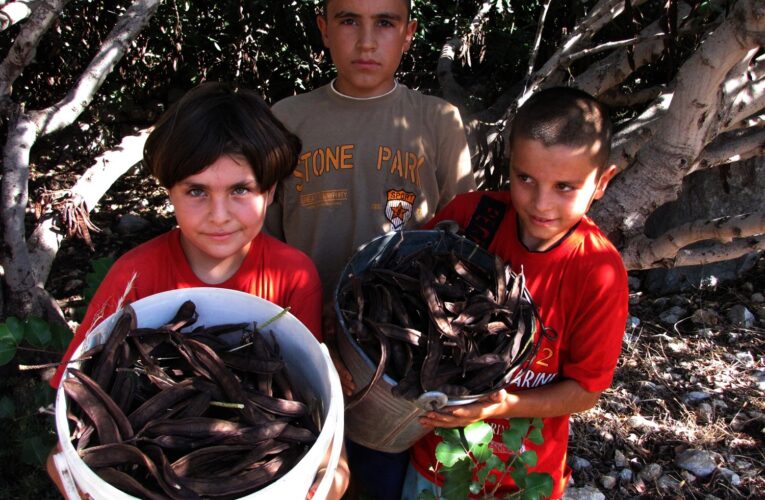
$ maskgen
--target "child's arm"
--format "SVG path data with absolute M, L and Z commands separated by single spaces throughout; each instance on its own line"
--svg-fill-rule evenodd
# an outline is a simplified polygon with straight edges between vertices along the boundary
M 504 389 L 491 394 L 484 399 L 469 405 L 446 407 L 437 412 L 429 412 L 418 420 L 422 425 L 433 427 L 463 427 L 477 421 L 491 418 L 538 417 L 542 418 L 559 416 L 584 411 L 594 406 L 597 402 L 601 392 L 590 392 L 581 387 L 578 382 L 569 379 L 516 393 L 509 393 Z

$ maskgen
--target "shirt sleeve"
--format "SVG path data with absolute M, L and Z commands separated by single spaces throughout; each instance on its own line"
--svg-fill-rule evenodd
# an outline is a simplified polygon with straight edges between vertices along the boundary
M 471 158 L 462 121 L 458 109 L 449 103 L 442 108 L 438 122 L 441 126 L 439 131 L 437 169 L 437 178 L 439 186 L 439 199 L 437 210 L 443 209 L 457 194 L 476 190 L 476 185 L 474 175 L 472 171 Z
M 628 310 L 628 292 L 626 271 L 617 254 L 616 258 L 603 259 L 592 267 L 579 281 L 582 286 L 574 287 L 576 297 L 571 297 L 575 314 L 571 322 L 564 340 L 563 377 L 575 380 L 586 390 L 592 392 L 602 391 L 610 386 L 621 348 Z

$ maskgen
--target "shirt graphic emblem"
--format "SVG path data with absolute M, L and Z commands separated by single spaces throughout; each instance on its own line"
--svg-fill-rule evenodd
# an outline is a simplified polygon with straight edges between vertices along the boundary
M 401 190 L 387 190 L 387 202 L 385 206 L 385 211 L 386 219 L 392 224 L 393 230 L 397 230 L 404 226 L 411 217 L 414 203 L 417 195 Z

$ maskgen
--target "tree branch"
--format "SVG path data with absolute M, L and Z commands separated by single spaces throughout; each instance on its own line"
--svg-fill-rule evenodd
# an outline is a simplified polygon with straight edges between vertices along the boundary
M 19 0 L 0 6 L 0 31 L 4 31 L 11 26 L 27 18 L 36 7 L 39 0 L 26 1 L 22 0 Z
M 82 112 L 90 103 L 105 79 L 122 57 L 132 42 L 149 21 L 158 7 L 160 0 L 135 0 L 125 13 L 121 15 L 114 27 L 102 44 L 100 49 L 66 97 L 52 106 L 44 110 L 32 112 L 32 116 L 42 135 L 46 135 L 61 129 L 73 123 Z
M 142 129 L 137 135 L 126 136 L 117 147 L 100 155 L 78 180 L 70 190 L 70 195 L 75 203 L 83 203 L 87 211 L 92 210 L 115 181 L 142 160 L 144 144 L 152 128 Z M 46 217 L 35 229 L 29 239 L 28 244 L 32 268 L 36 270 L 40 282 L 46 282 L 55 256 L 59 249 L 63 236 L 61 232 L 54 230 L 54 217 Z
M 70 0 L 48 0 L 39 4 L 28 21 L 24 24 L 10 49 L 6 57 L 0 65 L 0 98 L 10 94 L 13 84 L 20 74 L 32 61 L 41 38 L 47 32 L 51 25 L 58 17 L 63 9 Z M 5 7 L 15 5 L 16 2 Z
M 546 80 L 556 71 L 563 67 L 562 61 L 566 57 L 580 50 L 588 44 L 601 28 L 613 21 L 624 9 L 624 0 L 600 0 L 593 8 L 584 19 L 578 22 L 576 26 L 560 47 L 539 70 L 534 73 L 523 96 L 519 99 L 519 103 L 523 102 Z M 633 6 L 640 6 L 645 0 L 634 0 Z
M 656 86 L 645 88 L 631 93 L 627 93 L 616 88 L 611 89 L 598 97 L 601 102 L 613 109 L 627 107 L 634 107 L 654 101 L 667 89 L 663 86 Z
M 470 36 L 474 36 L 479 31 L 484 19 L 493 6 L 493 1 L 485 1 L 471 22 L 469 32 L 462 36 L 455 36 L 443 45 L 437 65 L 436 72 L 443 96 L 447 101 L 457 106 L 464 115 L 466 109 L 465 98 L 466 92 L 457 82 L 453 74 L 452 67 L 457 54 Z
M 691 167 L 690 172 L 701 170 L 747 159 L 765 154 L 765 124 L 719 135 L 711 144 L 706 147 L 698 161 Z
M 634 160 L 640 150 L 654 135 L 661 119 L 666 113 L 671 103 L 674 92 L 672 89 L 663 89 L 663 93 L 642 113 L 631 121 L 613 136 L 611 154 L 609 160 L 611 164 L 617 165 L 620 171 L 626 169 Z
M 736 3 L 729 16 L 704 42 L 679 70 L 676 89 L 668 111 L 658 124 L 652 139 L 639 152 L 633 165 L 613 180 L 602 202 L 593 208 L 593 216 L 609 236 L 618 243 L 624 237 L 628 239 L 640 232 L 648 215 L 657 207 L 676 198 L 684 177 L 700 155 L 709 138 L 709 131 L 715 127 L 718 114 L 719 89 L 731 69 L 752 49 L 758 47 L 765 29 L 765 7 L 760 0 L 743 0 Z
M 530 55 L 527 73 L 527 78 L 531 77 L 535 64 L 541 42 L 541 39 L 546 17 L 550 6 L 553 0 L 547 0 L 542 9 L 538 23 L 535 38 L 531 55 Z
M 697 221 L 679 226 L 654 239 L 650 239 L 642 235 L 632 239 L 621 251 L 627 269 L 644 269 L 660 267 L 667 268 L 690 264 L 684 263 L 680 264 L 677 260 L 683 248 L 695 243 L 708 240 L 714 240 L 728 245 L 737 240 L 737 248 L 749 248 L 745 253 L 755 250 L 751 246 L 747 247 L 754 237 L 760 238 L 762 243 L 762 236 L 765 232 L 765 211 L 748 214 L 703 221 Z M 691 255 L 705 255 L 708 259 L 711 254 L 708 249 L 693 249 L 684 252 L 683 257 L 687 261 Z M 725 258 L 733 258 L 726 254 Z
M 749 238 L 735 240 L 729 244 L 719 244 L 708 248 L 698 249 L 684 249 L 679 252 L 675 260 L 675 266 L 703 265 L 737 258 L 753 252 L 765 250 L 765 236 L 758 236 Z
M 29 159 L 30 151 L 39 136 L 50 133 L 72 123 L 90 102 L 97 89 L 133 40 L 156 10 L 159 0 L 136 0 L 119 19 L 94 59 L 76 85 L 63 101 L 45 110 L 21 114 L 15 123 L 9 124 L 8 137 L 4 151 L 3 176 L 0 185 L 0 212 L 3 222 L 3 239 L 8 252 L 0 255 L 0 263 L 5 269 L 7 286 L 10 292 L 8 297 L 9 307 L 24 317 L 34 314 L 41 314 L 46 306 L 36 289 L 42 289 L 44 284 L 41 276 L 35 275 L 25 238 L 24 216 L 28 201 Z
M 598 97 L 608 90 L 623 82 L 634 71 L 630 65 L 626 49 L 617 51 L 596 62 L 576 77 L 576 87 Z M 658 20 L 645 27 L 639 34 L 640 41 L 635 44 L 633 52 L 635 68 L 642 67 L 658 59 L 664 49 L 663 38 L 664 33 Z M 678 16 L 685 18 L 692 11 L 687 4 L 681 3 L 678 7 Z M 687 32 L 688 28 L 681 29 L 681 34 Z
M 744 78 L 736 88 L 736 93 L 731 96 L 722 104 L 721 127 L 723 131 L 752 125 L 752 123 L 747 123 L 747 119 L 765 109 L 765 75 L 761 74 L 759 66 L 765 66 L 765 61 L 760 61 L 749 67 L 749 71 L 744 72 Z

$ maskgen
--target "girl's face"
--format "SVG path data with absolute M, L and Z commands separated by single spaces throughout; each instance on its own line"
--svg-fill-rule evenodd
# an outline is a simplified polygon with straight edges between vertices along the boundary
M 178 182 L 167 191 L 174 208 L 177 222 L 181 232 L 181 244 L 193 271 L 204 283 L 215 284 L 224 282 L 238 270 L 249 250 L 252 241 L 260 232 L 264 222 L 267 207 L 271 200 L 275 188 L 262 192 L 253 171 L 246 159 L 237 155 L 223 155 L 202 171 Z

